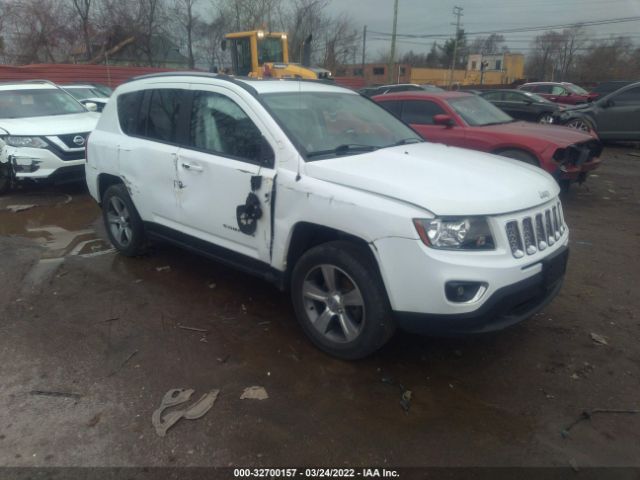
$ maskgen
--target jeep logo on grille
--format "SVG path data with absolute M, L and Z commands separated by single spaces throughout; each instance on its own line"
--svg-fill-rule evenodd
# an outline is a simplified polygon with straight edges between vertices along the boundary
M 73 143 L 79 146 L 80 147 L 84 145 L 85 143 L 85 139 L 84 137 L 80 135 L 76 135 L 73 139 Z
M 540 191 L 538 192 L 541 199 L 549 198 L 550 196 L 550 192 L 548 191 Z

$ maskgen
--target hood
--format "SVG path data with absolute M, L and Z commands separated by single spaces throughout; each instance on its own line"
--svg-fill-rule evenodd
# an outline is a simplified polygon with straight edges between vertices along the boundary
M 474 127 L 486 133 L 493 132 L 497 134 L 502 134 L 534 137 L 539 140 L 543 140 L 561 147 L 565 147 L 573 144 L 592 140 L 592 136 L 574 129 L 560 128 L 556 125 L 542 124 L 527 122 L 512 122 L 506 124 L 482 126 L 483 127 Z
M 87 132 L 92 131 L 95 127 L 100 115 L 92 112 L 82 112 L 84 113 L 61 115 L 24 118 L 0 119 L 0 131 L 4 130 L 7 134 L 19 136 L 51 136 Z
M 418 206 L 440 216 L 477 215 L 493 215 L 531 208 L 545 202 L 559 193 L 559 187 L 552 177 L 543 170 L 514 160 L 479 152 L 437 144 L 420 143 L 411 145 L 383 149 L 368 153 L 309 162 L 305 166 L 306 173 L 314 178 L 392 198 Z

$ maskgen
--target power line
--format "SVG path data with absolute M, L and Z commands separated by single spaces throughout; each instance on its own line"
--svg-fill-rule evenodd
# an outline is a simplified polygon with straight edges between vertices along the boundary
M 472 32 L 464 32 L 468 35 L 477 35 L 498 34 L 513 33 L 530 32 L 548 30 L 560 28 L 584 27 L 604 25 L 624 23 L 640 21 L 640 16 L 630 17 L 587 21 L 572 23 L 530 27 L 521 27 L 508 29 Z M 421 39 L 422 38 L 448 38 L 450 34 L 400 34 L 396 33 L 397 37 Z M 393 35 L 386 32 L 369 31 L 376 35 L 388 36 Z

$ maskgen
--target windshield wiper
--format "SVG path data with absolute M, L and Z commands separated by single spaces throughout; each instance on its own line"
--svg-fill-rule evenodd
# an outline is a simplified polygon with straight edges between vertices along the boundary
M 379 146 L 359 144 L 341 144 L 333 149 L 311 152 L 307 154 L 307 158 L 309 158 L 321 156 L 334 154 L 335 155 L 342 155 L 354 152 L 367 152 L 377 150 Z
M 421 139 L 414 137 L 408 137 L 410 138 L 405 138 L 398 141 L 392 144 L 381 147 L 382 148 L 387 148 L 404 145 L 416 143 L 421 143 L 425 142 Z

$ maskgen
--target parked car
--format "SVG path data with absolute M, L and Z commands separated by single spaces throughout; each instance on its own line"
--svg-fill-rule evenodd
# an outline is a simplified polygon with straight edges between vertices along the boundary
M 85 144 L 87 136 L 95 126 L 98 115 L 89 111 L 71 95 L 51 82 L 43 81 L 29 81 L 24 82 L 0 84 L 0 137 L 6 145 L 6 153 L 9 163 L 8 168 L 0 170 L 0 183 L 8 184 L 28 180 L 38 181 L 80 179 L 84 176 Z
M 482 97 L 515 119 L 546 124 L 553 123 L 553 113 L 564 108 L 564 106 L 550 101 L 539 95 L 530 92 L 511 89 L 501 89 L 497 90 L 486 90 L 479 93 Z
M 495 156 L 423 142 L 419 135 L 376 104 L 350 90 L 318 82 L 241 79 L 204 74 L 178 73 L 142 77 L 118 87 L 89 140 L 86 170 L 89 191 L 102 207 L 106 230 L 113 245 L 124 255 L 139 255 L 144 249 L 147 238 L 168 240 L 271 281 L 289 291 L 300 326 L 316 346 L 332 355 L 350 359 L 363 357 L 385 344 L 397 326 L 415 332 L 483 332 L 507 327 L 541 310 L 560 290 L 567 258 L 568 235 L 555 181 L 543 170 Z
M 573 105 L 575 104 L 586 103 L 597 97 L 580 87 L 571 83 L 565 82 L 532 82 L 521 85 L 519 89 L 537 94 L 549 100 L 554 102 Z
M 630 81 L 605 81 L 607 82 L 602 82 L 595 86 L 590 92 L 594 100 L 605 96 L 621 88 L 636 82 Z
M 359 93 L 365 96 L 370 97 L 377 95 L 382 95 L 390 93 L 394 93 L 408 91 L 445 91 L 442 89 L 434 85 L 426 84 L 421 85 L 415 84 L 393 84 L 391 85 L 387 85 L 372 87 L 366 87 L 360 90 Z
M 591 135 L 549 125 L 542 125 L 516 121 L 480 96 L 459 92 L 431 93 L 407 92 L 374 97 L 377 102 L 421 134 L 427 140 L 501 155 L 540 167 L 554 175 L 566 190 L 572 181 L 584 181 L 588 173 L 599 166 L 602 147 L 598 139 Z
M 640 81 L 626 86 L 608 95 L 589 104 L 577 106 L 556 112 L 554 116 L 554 122 L 563 125 L 586 132 L 595 132 L 603 140 L 640 141 Z
M 72 95 L 90 110 L 93 111 L 102 112 L 108 101 L 109 95 L 102 89 L 90 84 L 70 84 L 66 85 L 61 85 L 59 86 Z M 95 103 L 95 109 L 90 105 Z

